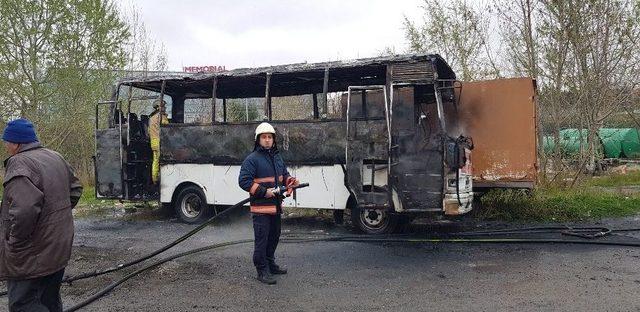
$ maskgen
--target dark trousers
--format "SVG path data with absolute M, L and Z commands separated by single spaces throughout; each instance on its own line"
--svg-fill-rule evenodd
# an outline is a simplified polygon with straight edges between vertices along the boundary
M 60 294 L 61 283 L 64 275 L 64 269 L 55 273 L 42 277 L 24 280 L 11 280 L 7 281 L 8 291 L 9 312 L 63 312 Z
M 254 242 L 254 248 L 253 261 L 257 270 L 263 270 L 267 269 L 269 265 L 275 263 L 275 251 L 279 241 L 281 230 L 281 215 L 279 214 L 274 215 L 258 214 L 253 214 Z

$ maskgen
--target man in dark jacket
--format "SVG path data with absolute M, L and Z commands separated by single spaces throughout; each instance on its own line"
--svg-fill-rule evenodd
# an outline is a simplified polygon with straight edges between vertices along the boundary
M 32 124 L 26 119 L 18 119 L 10 122 L 4 130 L 3 139 L 7 151 L 10 156 L 5 161 L 4 191 L 0 208 L 0 233 L 3 237 L 0 241 L 0 280 L 7 280 L 9 305 L 9 311 L 62 311 L 60 288 L 65 268 L 70 258 L 74 231 L 72 209 L 78 202 L 82 192 L 82 187 L 69 165 L 59 153 L 42 147 L 38 140 Z
M 282 197 L 278 194 L 274 194 L 274 189 L 283 185 L 290 187 L 298 185 L 298 181 L 290 175 L 277 149 L 275 141 L 275 129 L 269 124 L 265 122 L 257 127 L 255 133 L 255 144 L 254 151 L 246 158 L 242 164 L 239 176 L 239 186 L 251 194 L 250 209 L 252 213 L 254 232 L 254 248 L 253 261 L 258 274 L 256 279 L 267 284 L 275 284 L 276 281 L 271 274 L 286 274 L 287 270 L 278 266 L 275 262 L 275 253 L 279 240 L 281 229 Z M 289 189 L 287 196 L 291 193 Z

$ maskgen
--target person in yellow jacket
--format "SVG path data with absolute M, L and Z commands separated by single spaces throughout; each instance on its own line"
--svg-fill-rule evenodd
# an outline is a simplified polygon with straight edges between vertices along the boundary
M 166 105 L 165 101 L 161 100 L 156 100 L 153 104 L 154 111 L 150 114 L 149 121 L 149 130 L 150 144 L 152 151 L 153 155 L 152 170 L 152 181 L 155 185 L 158 181 L 159 173 L 160 143 L 160 125 L 168 124 L 169 122 L 165 107 Z

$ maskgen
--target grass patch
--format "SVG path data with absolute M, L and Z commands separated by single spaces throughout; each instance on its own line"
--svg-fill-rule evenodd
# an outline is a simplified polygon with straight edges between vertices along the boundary
M 95 187 L 91 186 L 83 186 L 83 191 L 80 199 L 79 204 L 83 204 L 85 205 L 95 203 L 100 201 L 95 197 Z
M 626 195 L 604 192 L 588 188 L 582 188 L 577 190 L 539 189 L 529 192 L 518 190 L 493 190 L 481 197 L 481 208 L 476 211 L 478 217 L 485 220 L 497 220 L 515 222 L 561 222 L 594 220 L 611 217 L 621 217 L 633 215 L 640 212 L 640 194 Z
M 640 185 L 640 171 L 637 171 L 626 174 L 615 174 L 603 176 L 594 177 L 584 183 L 586 186 L 609 187 L 627 186 Z
M 99 199 L 95 197 L 95 188 L 92 186 L 83 186 L 83 191 L 82 195 L 78 204 L 74 209 L 74 216 L 79 217 L 99 216 L 105 214 L 105 210 L 111 209 L 116 206 L 117 201 L 113 200 L 109 200 Z
M 95 187 L 91 186 L 83 186 L 83 192 L 77 207 L 89 208 L 96 207 L 110 206 L 114 206 L 119 201 L 115 200 L 111 200 L 96 198 L 95 193 Z
M 122 202 L 118 200 L 103 199 L 95 197 L 95 188 L 91 186 L 85 186 L 80 200 L 74 211 L 74 217 L 99 217 L 122 218 L 126 220 L 155 220 L 164 216 L 165 212 L 160 210 L 155 202 L 148 202 L 146 203 L 127 201 Z

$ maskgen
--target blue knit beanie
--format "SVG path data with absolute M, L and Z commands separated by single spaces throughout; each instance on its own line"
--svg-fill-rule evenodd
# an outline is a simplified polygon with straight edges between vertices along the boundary
M 17 119 L 9 122 L 4 130 L 3 139 L 5 141 L 18 144 L 23 144 L 30 143 L 38 141 L 34 128 L 32 123 L 26 119 Z

